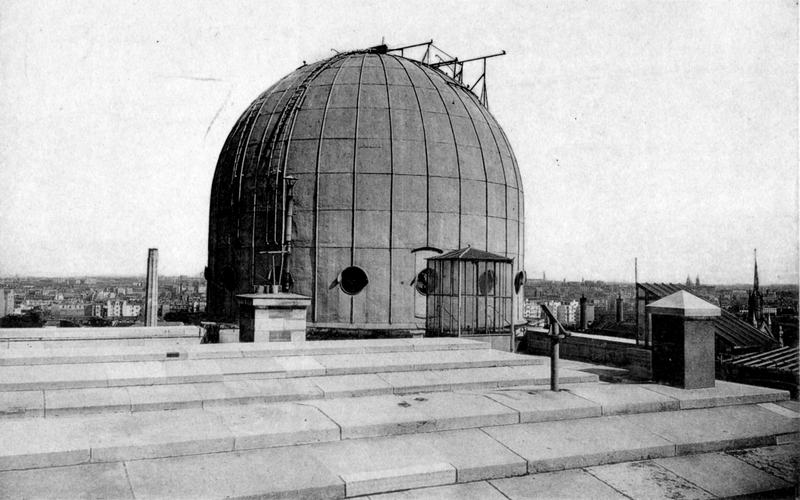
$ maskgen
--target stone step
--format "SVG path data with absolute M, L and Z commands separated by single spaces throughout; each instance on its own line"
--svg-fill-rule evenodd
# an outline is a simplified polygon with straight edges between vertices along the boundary
M 54 329 L 38 328 L 8 328 L 0 329 L 0 352 L 21 350 L 26 351 L 83 348 L 106 348 L 136 346 L 168 347 L 178 345 L 195 345 L 200 343 L 203 333 L 199 326 L 174 326 L 109 328 L 90 327 L 84 328 L 58 328 Z
M 0 393 L 0 418 L 41 417 L 56 417 L 81 414 L 185 409 L 229 405 L 268 403 L 399 394 L 485 389 L 525 385 L 549 385 L 549 367 L 542 365 L 476 368 L 311 377 L 225 381 L 221 382 L 120 387 L 109 387 L 32 391 L 20 391 Z M 562 370 L 560 377 L 561 383 L 570 384 L 597 382 L 597 375 L 571 370 Z
M 313 341 L 298 343 L 269 343 L 193 344 L 176 346 L 154 345 L 129 346 L 122 349 L 118 346 L 110 347 L 105 344 L 79 348 L 43 349 L 0 349 L 0 366 L 18 366 L 148 361 L 159 361 L 187 359 L 254 358 L 319 355 L 381 353 L 425 351 L 458 350 L 490 350 L 489 343 L 457 338 L 426 338 L 416 339 L 344 340 L 340 341 Z
M 705 397 L 666 395 L 650 386 L 595 384 L 588 386 L 579 384 L 557 394 L 534 386 L 490 390 L 319 400 L 296 403 L 260 404 L 124 414 L 109 414 L 43 419 L 0 419 L 0 471 L 73 465 L 91 462 L 112 462 L 272 448 L 322 442 L 345 442 L 390 436 L 439 434 L 454 430 L 480 429 L 479 434 L 492 439 L 526 460 L 528 473 L 650 457 L 714 451 L 731 447 L 774 445 L 796 434 L 798 420 L 773 403 L 713 407 L 678 411 L 683 403 L 715 405 L 727 395 L 738 394 L 739 401 L 786 400 L 787 392 L 724 383 Z
M 653 463 L 677 476 L 694 477 L 692 485 L 705 484 L 702 471 L 715 468 L 735 475 L 726 479 L 730 484 L 740 480 L 731 450 L 782 445 L 797 440 L 797 420 L 758 405 L 746 405 L 517 424 L 356 439 L 334 440 L 265 449 L 241 449 L 259 445 L 265 428 L 271 428 L 272 440 L 286 439 L 281 422 L 292 420 L 295 430 L 318 428 L 319 432 L 306 435 L 310 442 L 337 435 L 337 426 L 322 427 L 322 419 L 312 406 L 296 405 L 291 419 L 275 418 L 274 414 L 263 414 L 262 419 L 222 417 L 211 423 L 182 414 L 183 427 L 193 428 L 196 441 L 166 444 L 180 435 L 163 420 L 158 432 L 129 421 L 82 422 L 84 429 L 71 428 L 67 419 L 56 420 L 62 427 L 49 429 L 45 435 L 0 432 L 5 444 L 0 448 L 2 468 L 27 470 L 0 472 L 0 496 L 10 498 L 36 496 L 37 490 L 72 498 L 94 492 L 99 496 L 121 498 L 208 498 L 237 497 L 346 498 L 410 489 L 486 481 L 517 499 L 526 481 L 549 480 L 550 492 L 575 492 L 587 478 L 579 474 L 575 483 L 560 484 L 552 478 L 571 478 L 571 474 L 531 477 L 502 482 L 495 480 L 561 470 L 590 471 L 593 477 L 624 480 L 613 492 L 636 489 L 635 478 L 653 473 L 667 490 L 670 474 L 648 469 Z M 55 444 L 70 442 L 74 452 L 59 451 Z M 771 489 L 785 488 L 788 482 L 772 482 Z M 228 432 L 214 434 L 214 426 L 224 426 Z M 796 453 L 794 449 L 781 446 L 780 453 Z M 621 464 L 623 475 L 615 472 L 612 464 Z M 725 497 L 731 490 L 720 487 L 718 493 Z M 38 419 L 15 423 L 45 422 Z
M 206 383 L 246 379 L 294 378 L 303 377 L 467 368 L 532 365 L 545 363 L 547 358 L 514 354 L 488 349 L 448 349 L 444 350 L 422 350 L 391 352 L 369 352 L 358 354 L 332 354 L 206 359 L 181 359 L 166 361 L 129 361 L 71 364 L 56 364 L 0 366 L 0 392 L 174 384 Z

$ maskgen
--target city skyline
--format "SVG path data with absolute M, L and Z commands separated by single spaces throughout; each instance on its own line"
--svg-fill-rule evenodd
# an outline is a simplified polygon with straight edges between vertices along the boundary
M 9 2 L 0 7 L 0 58 L 0 110 L 6 118 L 0 152 L 0 275 L 138 275 L 144 271 L 147 248 L 160 248 L 162 273 L 195 275 L 205 267 L 211 179 L 222 143 L 241 112 L 254 97 L 297 67 L 344 50 L 376 45 L 383 39 L 392 46 L 431 40 L 461 58 L 505 50 L 509 55 L 488 61 L 489 107 L 507 133 L 520 165 L 526 192 L 526 268 L 531 279 L 546 271 L 551 277 L 633 282 L 633 258 L 639 258 L 639 281 L 683 282 L 688 274 L 710 284 L 751 283 L 753 248 L 757 248 L 762 283 L 797 284 L 797 9 L 794 3 L 669 3 L 610 2 L 594 4 L 508 2 L 496 10 L 450 2 L 391 5 L 363 2 L 217 5 L 145 7 Z

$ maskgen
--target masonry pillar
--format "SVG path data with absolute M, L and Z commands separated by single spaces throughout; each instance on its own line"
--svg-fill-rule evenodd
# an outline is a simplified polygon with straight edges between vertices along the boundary
M 240 342 L 304 342 L 306 338 L 306 313 L 311 301 L 310 297 L 286 293 L 262 294 L 256 293 L 237 296 L 239 304 Z
M 653 367 L 653 378 L 655 382 L 690 389 L 709 388 L 715 386 L 715 332 L 714 319 L 722 314 L 719 308 L 685 291 L 680 291 L 645 306 L 648 314 L 652 317 Z
M 157 326 L 158 307 L 158 274 L 157 270 L 158 260 L 158 249 L 149 249 L 148 253 L 146 285 L 145 310 L 145 326 L 149 327 L 153 327 Z

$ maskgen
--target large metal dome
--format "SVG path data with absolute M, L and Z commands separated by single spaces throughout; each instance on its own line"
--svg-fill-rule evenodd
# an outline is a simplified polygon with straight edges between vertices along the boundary
M 241 116 L 225 142 L 217 164 L 211 195 L 208 268 L 209 288 L 209 313 L 217 317 L 236 314 L 236 294 L 249 293 L 278 273 L 280 237 L 288 231 L 283 225 L 287 186 L 283 178 L 297 178 L 294 188 L 293 244 L 286 266 L 293 278 L 292 292 L 311 296 L 310 326 L 321 328 L 408 329 L 425 328 L 425 286 L 417 276 L 427 266 L 424 258 L 467 246 L 514 258 L 514 272 L 523 268 L 523 192 L 518 166 L 504 132 L 476 95 L 439 70 L 422 63 L 378 50 L 346 53 L 297 69 L 261 94 Z

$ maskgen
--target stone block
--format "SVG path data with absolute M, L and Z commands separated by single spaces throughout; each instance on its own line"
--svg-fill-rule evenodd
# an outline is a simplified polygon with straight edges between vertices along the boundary
M 5 418 L 44 417 L 44 391 L 19 391 L 17 392 L 0 392 L 0 419 Z
M 68 389 L 60 390 L 45 390 L 45 412 L 47 417 L 120 412 L 128 413 L 132 410 L 129 393 L 127 387 L 106 387 L 104 388 Z
M 427 499 L 446 500 L 508 500 L 508 497 L 505 496 L 487 482 L 473 482 L 448 485 L 374 495 L 369 496 L 369 500 L 423 500 Z
M 392 372 L 379 374 L 378 376 L 392 386 L 394 394 L 405 394 L 423 392 L 427 392 L 446 391 L 450 389 L 450 385 L 440 377 L 438 373 L 431 371 L 410 371 L 408 372 Z
M 193 385 L 203 402 L 203 407 L 223 405 L 249 404 L 256 403 L 265 403 L 264 391 L 255 385 L 255 381 L 249 380 L 230 380 L 225 382 L 194 384 Z
M 317 377 L 308 379 L 315 384 L 324 394 L 324 398 L 339 398 L 361 396 L 373 396 L 391 394 L 393 393 L 393 387 L 376 374 L 359 374 L 355 375 L 348 375 Z
M 88 464 L 54 468 L 1 472 L 0 477 L 0 498 L 52 498 L 59 499 L 95 498 L 134 499 L 128 482 L 125 467 L 122 463 L 111 463 L 107 464 Z
M 90 456 L 90 444 L 84 422 L 71 419 L 38 419 L 8 419 L 0 420 L 0 471 L 66 466 L 89 462 Z
M 272 449 L 148 460 L 139 460 L 125 463 L 132 490 L 136 498 L 283 498 L 328 499 L 345 497 L 344 482 L 321 463 L 304 447 L 285 447 Z
M 339 427 L 315 407 L 300 404 L 281 403 L 279 404 L 267 404 L 210 408 L 209 411 L 219 416 L 221 423 L 227 427 L 235 439 L 235 449 L 240 450 L 295 445 L 299 444 L 335 441 L 340 439 Z
M 485 432 L 528 461 L 528 473 L 543 472 L 659 457 L 675 456 L 675 445 L 667 440 L 617 416 L 593 418 L 590 426 L 581 420 L 567 420 L 485 428 Z
M 216 362 L 212 360 L 187 360 L 189 361 L 163 362 L 163 368 L 167 384 L 180 384 L 210 382 L 217 382 L 223 380 L 223 374 Z
M 346 474 L 341 476 L 345 483 L 346 496 L 356 496 L 391 491 L 434 486 L 454 483 L 456 478 L 456 470 L 450 465 L 446 463 L 437 463 L 435 464 L 413 465 L 381 470 L 376 470 Z
M 601 416 L 601 405 L 576 396 L 565 390 L 556 393 L 548 390 L 537 389 L 533 390 L 522 388 L 508 388 L 484 392 L 486 396 L 501 404 L 519 412 L 521 423 L 579 419 Z
M 489 482 L 509 500 L 519 500 L 541 498 L 570 500 L 575 499 L 612 500 L 622 500 L 628 498 L 583 470 L 570 470 L 539 474 L 513 478 L 493 480 Z
M 572 394 L 598 404 L 602 406 L 602 415 L 610 415 L 670 411 L 680 409 L 680 404 L 678 400 L 646 389 L 632 384 L 596 384 L 598 385 L 576 386 L 569 390 Z
M 681 409 L 693 409 L 733 405 L 751 404 L 781 401 L 788 399 L 789 395 L 788 391 L 753 386 L 717 380 L 713 388 L 691 389 L 684 389 L 664 385 L 648 384 L 641 387 L 675 399 L 679 401 Z
M 107 385 L 106 364 L 70 364 L 66 365 L 9 366 L 0 367 L 0 392 L 54 389 L 63 389 L 87 387 L 102 387 Z
M 525 459 L 512 452 L 485 433 L 478 429 L 469 429 L 434 433 L 415 436 L 418 441 L 427 443 L 441 459 L 446 461 L 457 469 L 457 481 L 461 483 L 490 479 L 524 475 L 527 471 L 527 464 Z
M 165 376 L 164 363 L 151 361 L 149 362 L 135 362 L 107 363 L 100 366 L 106 367 L 108 380 L 108 386 L 150 385 L 168 383 Z
M 587 469 L 588 473 L 596 477 L 619 492 L 624 494 L 631 498 L 678 498 L 688 500 L 701 500 L 717 498 L 682 477 L 658 465 L 653 461 L 640 461 L 593 467 Z
M 194 386 L 190 384 L 176 384 L 173 385 L 135 386 L 127 388 L 130 398 L 131 411 L 135 412 L 142 411 L 155 411 L 172 410 L 192 408 L 201 408 L 203 403 L 202 398 Z
M 323 392 L 309 378 L 284 378 L 280 379 L 275 379 L 253 380 L 252 384 L 263 396 L 265 402 L 289 402 L 313 399 L 322 399 L 324 396 Z
M 714 453 L 654 460 L 656 464 L 682 477 L 706 491 L 718 497 L 744 497 L 760 495 L 770 492 L 780 492 L 791 493 L 793 489 L 791 484 L 731 456 L 721 453 Z
M 105 415 L 87 418 L 85 424 L 91 448 L 92 462 L 108 462 L 220 452 L 233 450 L 234 438 L 226 426 L 221 423 L 216 415 L 203 410 L 181 410 L 168 412 L 144 412 L 127 415 L 121 414 Z

